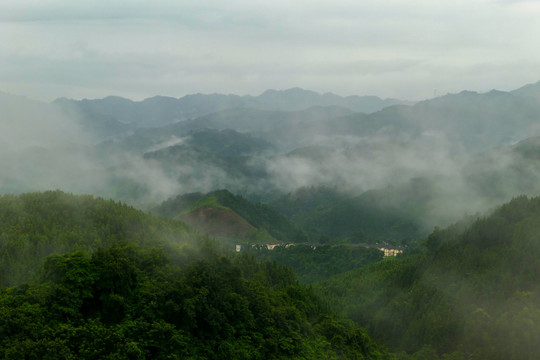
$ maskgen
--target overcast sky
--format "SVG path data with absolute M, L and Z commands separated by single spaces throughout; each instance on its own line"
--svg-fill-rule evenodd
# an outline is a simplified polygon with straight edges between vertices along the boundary
M 253 0 L 189 0 L 126 1 L 102 0 L 85 1 L 51 0 L 0 0 L 0 91 L 47 101 L 63 96 L 71 98 L 99 98 L 109 95 L 117 95 L 138 100 L 158 94 L 177 97 L 192 93 L 228 93 L 257 95 L 269 88 L 282 89 L 297 87 L 342 95 L 371 95 L 416 100 L 466 89 L 483 92 L 492 89 L 509 90 L 540 80 L 540 1 L 478 0 L 459 1 L 419 0 L 336 1 L 316 0 L 259 1 Z

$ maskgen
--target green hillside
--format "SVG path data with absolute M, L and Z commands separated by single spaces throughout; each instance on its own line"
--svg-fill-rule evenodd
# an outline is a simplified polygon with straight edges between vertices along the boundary
M 264 164 L 259 161 L 254 161 L 253 157 L 243 156 L 224 156 L 205 151 L 185 145 L 176 145 L 144 154 L 143 159 L 150 162 L 155 165 L 158 165 L 169 178 L 177 180 L 179 184 L 186 184 L 191 188 L 197 188 L 197 183 L 204 179 L 208 187 L 212 189 L 223 187 L 238 188 L 242 188 L 252 183 L 264 180 L 267 174 Z
M 540 198 L 518 197 L 493 212 L 490 216 L 476 220 L 468 227 L 464 223 L 433 232 L 425 241 L 422 249 L 415 254 L 401 258 L 388 259 L 338 276 L 318 286 L 318 290 L 325 298 L 345 315 L 367 326 L 372 336 L 395 350 L 432 352 L 432 348 L 441 353 L 454 353 L 452 359 L 534 359 L 540 351 L 538 340 L 540 336 L 539 316 L 540 282 Z M 426 359 L 438 359 L 433 355 Z
M 268 152 L 273 150 L 272 145 L 263 139 L 258 138 L 229 129 L 220 130 L 204 129 L 205 130 L 196 131 L 185 137 L 187 144 L 202 151 L 228 156 L 243 156 L 260 154 L 264 152 Z
M 131 243 L 143 246 L 153 246 L 165 249 L 173 249 L 196 243 L 198 239 L 183 223 L 150 216 L 127 205 L 90 196 L 77 196 L 58 191 L 48 191 L 43 193 L 29 193 L 18 196 L 6 195 L 0 197 L 0 286 L 17 284 L 31 278 L 39 268 L 43 258 L 51 254 L 78 251 L 92 252 L 99 248 Z
M 367 248 L 362 246 L 346 245 L 335 246 L 319 244 L 315 245 L 303 244 L 296 244 L 298 245 L 288 247 L 278 246 L 271 250 L 264 248 L 248 248 L 248 253 L 260 260 L 271 261 L 291 268 L 299 280 L 304 283 L 309 284 L 322 281 L 344 272 L 354 269 L 360 268 L 374 262 L 382 260 L 383 256 L 383 252 L 375 248 Z
M 290 270 L 272 263 L 261 263 L 248 256 L 234 255 L 191 233 L 180 222 L 153 217 L 125 205 L 88 196 L 76 196 L 56 191 L 0 197 L 0 237 L 3 282 L 0 288 L 0 357 L 6 359 L 327 359 L 390 359 L 386 352 L 372 341 L 365 332 L 352 323 L 338 318 L 307 288 L 299 284 Z
M 250 224 L 257 229 L 265 231 L 277 240 L 301 242 L 307 240 L 306 235 L 302 229 L 290 221 L 284 216 L 274 210 L 271 206 L 259 203 L 252 203 L 245 199 L 241 196 L 233 194 L 226 190 L 219 190 L 207 194 L 195 193 L 179 195 L 166 201 L 159 206 L 153 209 L 154 213 L 162 216 L 171 217 L 175 217 L 185 212 L 204 206 L 222 207 L 233 211 L 243 218 Z
M 425 232 L 419 216 L 422 212 L 424 203 L 424 198 L 429 195 L 429 188 L 425 186 L 423 180 L 416 179 L 408 183 L 394 187 L 369 191 L 357 196 L 353 196 L 341 192 L 337 189 L 323 186 L 302 188 L 297 191 L 282 197 L 270 203 L 279 211 L 308 232 L 312 238 L 329 237 L 335 240 L 348 239 L 352 241 L 374 243 L 384 241 L 406 242 L 410 239 L 417 238 Z

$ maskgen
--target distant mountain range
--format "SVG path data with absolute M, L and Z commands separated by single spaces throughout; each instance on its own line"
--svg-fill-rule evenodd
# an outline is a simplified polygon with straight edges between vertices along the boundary
M 4 193 L 59 188 L 78 193 L 88 192 L 149 208 L 179 194 L 227 189 L 250 200 L 274 203 L 283 197 L 310 186 L 337 187 L 344 198 L 329 196 L 335 202 L 323 206 L 325 213 L 309 210 L 288 214 L 312 236 L 350 237 L 362 230 L 367 237 L 406 239 L 424 234 L 436 224 L 446 224 L 467 212 L 477 212 L 521 193 L 534 194 L 538 189 L 539 167 L 536 155 L 539 151 L 536 140 L 518 142 L 540 135 L 540 81 L 510 92 L 492 91 L 485 93 L 463 91 L 409 105 L 398 103 L 372 113 L 357 112 L 361 97 L 344 98 L 329 94 L 322 95 L 304 90 L 268 91 L 257 97 L 229 95 L 190 95 L 180 99 L 157 97 L 138 102 L 116 97 L 78 101 L 61 99 L 49 104 L 0 93 L 3 130 L 1 145 L 10 149 L 0 154 L 0 165 L 6 170 L 0 178 L 0 188 Z
M 413 105 L 393 105 L 369 114 L 357 112 L 345 103 L 337 101 L 332 105 L 327 101 L 322 101 L 326 95 L 319 95 L 320 102 L 311 103 L 299 101 L 297 108 L 303 104 L 312 106 L 298 110 L 291 110 L 292 106 L 281 105 L 287 93 L 294 99 L 294 94 L 309 94 L 314 98 L 316 93 L 308 92 L 297 89 L 281 92 L 267 92 L 256 99 L 278 98 L 275 108 L 271 109 L 267 100 L 260 108 L 241 106 L 219 110 L 219 106 L 204 107 L 208 114 L 188 120 L 180 121 L 180 116 L 163 122 L 178 120 L 173 124 L 157 126 L 148 129 L 140 128 L 122 142 L 134 144 L 146 144 L 147 148 L 169 140 L 172 136 L 179 137 L 201 129 L 230 129 L 255 136 L 275 145 L 279 149 L 290 151 L 298 147 L 318 145 L 330 136 L 351 136 L 404 141 L 408 142 L 421 140 L 444 141 L 452 145 L 454 151 L 480 152 L 498 146 L 511 144 L 531 136 L 540 135 L 540 103 L 535 97 L 540 91 L 540 83 L 535 83 L 511 92 L 493 91 L 482 93 L 466 91 L 419 102 Z M 122 110 L 124 105 L 114 108 L 111 104 L 111 97 L 101 100 L 85 100 L 71 103 L 84 109 L 87 104 L 102 104 L 109 115 L 117 112 L 115 119 L 136 125 L 137 121 L 128 119 L 132 113 Z M 149 115 L 144 115 L 151 107 L 139 111 L 137 116 L 146 116 L 147 121 L 144 126 L 148 126 L 166 111 L 162 109 Z M 88 110 L 85 114 L 98 114 L 100 110 Z M 141 107 L 149 101 L 131 103 Z M 117 135 L 117 126 L 110 131 Z M 184 96 L 179 103 L 186 101 Z M 119 104 L 126 103 L 124 98 Z M 214 95 L 210 99 L 222 96 Z
M 64 98 L 58 99 L 54 103 L 64 108 L 71 108 L 75 107 L 88 116 L 100 116 L 108 118 L 113 118 L 125 124 L 131 124 L 141 127 L 156 127 L 187 119 L 194 119 L 209 114 L 224 110 L 238 108 L 249 108 L 262 110 L 285 111 L 299 111 L 315 106 L 340 106 L 354 112 L 372 113 L 385 107 L 398 104 L 412 104 L 412 102 L 393 99 L 384 99 L 374 96 L 353 96 L 343 97 L 330 93 L 320 94 L 312 91 L 296 88 L 280 91 L 274 90 L 268 90 L 258 96 L 247 96 L 215 94 L 208 95 L 202 94 L 195 94 L 177 98 L 158 96 L 146 99 L 138 102 L 115 96 L 110 96 L 103 99 L 89 100 L 72 100 Z
M 415 140 L 422 136 L 435 138 L 439 137 L 457 147 L 462 147 L 468 151 L 483 151 L 495 146 L 511 144 L 532 135 L 540 135 L 540 103 L 537 99 L 527 96 L 518 96 L 511 92 L 493 91 L 483 94 L 467 91 L 448 95 L 420 102 L 412 106 L 392 106 L 370 115 L 358 114 L 352 115 L 347 119 L 350 125 L 350 133 L 380 135 L 403 138 L 409 140 Z M 535 84 L 536 88 L 540 89 L 540 84 Z

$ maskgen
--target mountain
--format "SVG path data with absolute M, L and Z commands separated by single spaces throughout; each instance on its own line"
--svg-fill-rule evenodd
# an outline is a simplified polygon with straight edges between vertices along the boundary
M 430 348 L 441 354 L 458 358 L 471 354 L 480 359 L 533 359 L 539 351 L 537 339 L 540 334 L 538 322 L 540 290 L 539 269 L 540 198 L 528 198 L 521 196 L 494 210 L 489 216 L 469 218 L 444 230 L 437 229 L 424 240 L 423 247 L 405 257 L 388 259 L 338 276 L 319 285 L 318 290 L 336 308 L 359 323 L 366 324 L 374 337 L 396 351 L 416 352 Z
M 360 189 L 352 190 L 338 180 L 339 176 L 334 179 L 334 186 L 307 186 L 269 200 L 270 204 L 283 214 L 308 231 L 313 238 L 328 236 L 333 239 L 350 239 L 360 232 L 366 241 L 374 242 L 392 239 L 398 241 L 414 239 L 425 236 L 436 226 L 446 226 L 456 221 L 464 215 L 482 212 L 510 199 L 518 194 L 534 195 L 540 193 L 540 137 L 533 137 L 510 146 L 504 146 L 467 157 L 442 158 L 429 169 L 419 171 L 417 176 L 411 176 L 406 169 L 399 169 L 399 162 L 392 166 L 396 172 L 386 172 L 395 180 L 388 185 L 382 184 L 365 191 Z M 405 154 L 414 146 L 410 144 L 396 145 L 381 144 L 352 148 L 353 154 L 346 160 L 350 170 L 357 161 L 373 173 L 381 170 L 365 160 L 372 156 L 375 164 L 385 162 L 393 152 L 396 159 L 410 159 L 422 153 L 422 148 L 412 156 Z M 345 157 L 335 155 L 337 151 L 322 147 L 309 147 L 298 149 L 286 155 L 292 158 L 291 163 L 327 169 L 326 173 L 332 173 L 332 164 L 338 160 L 343 161 Z M 446 172 L 438 173 L 436 166 L 446 167 Z M 386 155 L 382 158 L 375 155 L 379 151 Z M 358 178 L 357 172 L 350 172 Z
M 80 113 L 75 108 L 68 106 L 61 107 L 56 104 L 50 104 L 14 95 L 0 93 L 0 112 L 3 129 L 0 139 L 5 147 L 21 149 L 26 147 L 39 146 L 53 146 L 69 144 L 92 144 L 130 131 L 132 127 L 110 118 Z
M 332 133 L 338 131 L 335 119 L 352 114 L 349 110 L 337 107 L 315 107 L 304 110 L 291 112 L 283 111 L 272 111 L 244 108 L 238 108 L 221 111 L 192 120 L 188 120 L 161 127 L 143 129 L 139 129 L 131 135 L 119 139 L 113 143 L 115 147 L 131 151 L 144 152 L 156 147 L 161 147 L 177 140 L 177 138 L 182 137 L 205 130 L 233 130 L 256 138 L 260 141 L 270 143 L 278 148 L 293 148 L 304 141 L 308 141 L 321 132 L 328 131 Z
M 97 143 L 131 133 L 136 127 L 130 124 L 119 121 L 115 116 L 84 111 L 69 100 L 64 97 L 53 102 L 53 106 L 65 117 L 74 120 L 81 126 L 81 130 L 87 134 L 91 134 L 92 142 Z M 115 107 L 114 98 L 108 99 L 111 101 L 110 108 Z
M 528 97 L 538 100 L 540 99 L 540 81 L 533 84 L 528 84 L 522 87 L 515 90 L 511 91 L 511 93 L 517 96 Z
M 228 129 L 220 130 L 204 129 L 195 131 L 184 137 L 178 140 L 183 144 L 192 147 L 197 150 L 224 156 L 255 156 L 273 152 L 273 146 L 268 142 L 262 139 L 246 134 L 240 133 L 234 130 Z
M 303 187 L 316 186 L 338 187 L 352 199 L 372 190 L 371 196 L 335 203 L 328 209 L 334 220 L 326 221 L 310 210 L 299 216 L 301 226 L 310 229 L 312 235 L 349 238 L 362 229 L 372 237 L 390 237 L 398 241 L 423 234 L 437 224 L 446 225 L 466 213 L 481 211 L 521 193 L 535 194 L 538 175 L 536 161 L 509 150 L 504 153 L 492 147 L 505 148 L 537 133 L 540 105 L 534 99 L 503 92 L 493 91 L 483 94 L 464 92 L 424 101 L 411 106 L 395 105 L 370 114 L 360 114 L 339 106 L 317 106 L 299 111 L 274 111 L 242 107 L 223 110 L 192 119 L 152 128 L 134 128 L 140 125 L 126 125 L 115 120 L 105 125 L 99 123 L 100 115 L 76 120 L 66 119 L 67 110 L 60 114 L 61 124 L 54 121 L 55 116 L 47 116 L 47 120 L 24 123 L 32 115 L 12 124 L 24 124 L 0 135 L 5 140 L 0 146 L 13 143 L 20 150 L 3 152 L 0 161 L 4 172 L 0 179 L 0 189 L 5 192 L 20 192 L 60 188 L 79 193 L 91 193 L 124 201 L 148 208 L 178 193 L 207 192 L 225 188 L 249 198 L 267 202 Z M 288 97 L 300 102 L 318 95 L 293 88 L 285 92 L 268 92 L 258 97 L 266 102 L 285 102 Z M 176 103 L 176 99 L 156 97 L 144 102 L 149 110 L 146 116 L 166 110 Z M 104 109 L 131 107 L 139 103 L 110 96 L 104 103 Z M 91 147 L 92 140 L 86 140 L 86 124 L 95 121 L 94 128 L 105 141 Z M 45 114 L 56 106 L 40 104 L 33 113 Z M 425 183 L 424 193 L 411 189 L 415 178 Z M 76 126 L 73 134 L 64 126 L 68 120 Z M 350 213 L 365 213 L 361 222 Z M 129 117 L 144 113 L 133 110 L 125 113 Z M 398 229 L 405 229 L 406 236 L 397 235 Z M 4 109 L 17 102 L 9 100 Z M 32 109 L 33 104 L 18 107 Z M 89 100 L 84 103 L 91 107 L 93 102 Z M 75 144 L 59 146 L 67 141 Z M 387 216 L 387 223 L 378 220 Z
M 207 95 L 199 94 L 187 95 L 181 98 L 158 96 L 146 99 L 138 102 L 114 96 L 93 100 L 84 99 L 79 101 L 75 100 L 61 99 L 54 101 L 60 106 L 73 106 L 92 117 L 97 116 L 115 119 L 123 123 L 135 125 L 139 127 L 157 127 L 184 120 L 197 118 L 214 112 L 241 107 L 277 111 L 299 111 L 315 106 L 338 106 L 346 108 L 354 112 L 361 112 L 370 113 L 391 105 L 411 103 L 393 99 L 383 99 L 373 96 L 355 96 L 343 97 L 329 93 L 322 95 L 315 92 L 296 88 L 282 91 L 268 90 L 258 96 L 244 96 L 215 94 Z
M 201 191 L 206 192 L 221 188 L 226 188 L 236 192 L 248 188 L 252 191 L 259 189 L 268 184 L 267 173 L 264 163 L 247 156 L 225 156 L 214 154 L 184 145 L 176 145 L 144 154 L 143 161 L 149 166 L 162 174 L 167 179 L 173 180 L 180 186 L 195 191 Z
M 198 207 L 184 214 L 179 215 L 177 219 L 188 224 L 202 233 L 211 237 L 215 238 L 232 239 L 236 241 L 245 241 L 257 237 L 257 229 L 249 224 L 248 222 L 233 211 L 223 207 L 207 205 Z
M 326 237 L 336 240 L 346 239 L 358 242 L 373 243 L 388 241 L 395 241 L 399 243 L 427 234 L 429 230 L 424 227 L 422 216 L 425 212 L 422 208 L 425 196 L 430 196 L 426 183 L 419 179 L 398 187 L 383 188 L 368 191 L 356 196 L 338 191 L 337 188 L 317 187 L 302 188 L 292 193 L 281 197 L 269 203 L 293 222 L 305 229 L 315 239 Z
M 19 151 L 30 147 L 64 145 L 74 142 L 83 143 L 88 140 L 81 131 L 79 125 L 76 120 L 65 117 L 57 108 L 48 104 L 23 97 L 4 93 L 0 93 L 0 123 L 2 126 L 2 130 L 0 134 L 0 148 L 5 152 Z
M 377 111 L 385 107 L 398 104 L 412 104 L 412 102 L 393 99 L 381 99 L 375 96 L 353 96 L 343 97 L 330 93 L 320 94 L 313 91 L 305 90 L 298 88 L 293 88 L 280 91 L 276 90 L 268 90 L 257 97 L 247 98 L 246 106 L 261 109 L 270 110 L 297 111 L 309 108 L 315 106 L 337 106 L 349 109 L 355 112 L 370 113 Z
M 462 150 L 469 152 L 475 152 L 484 151 L 492 147 L 506 145 L 531 136 L 540 135 L 540 129 L 537 124 L 540 119 L 540 103 L 532 98 L 517 96 L 511 93 L 494 90 L 483 94 L 467 91 L 447 95 L 433 99 L 420 102 L 412 106 L 393 106 L 369 115 L 353 115 L 349 117 L 350 122 L 355 124 L 351 131 L 356 134 L 385 136 L 395 138 L 404 138 L 417 142 L 423 138 L 435 138 L 440 137 L 442 141 L 448 141 L 454 152 Z
M 175 218 L 185 221 L 201 231 L 210 235 L 231 238 L 235 235 L 252 241 L 262 239 L 266 236 L 270 240 L 270 236 L 280 241 L 306 241 L 306 236 L 302 229 L 277 212 L 270 206 L 258 203 L 252 203 L 242 197 L 225 190 L 219 190 L 207 194 L 195 193 L 179 195 L 164 202 L 152 210 L 156 214 L 163 216 Z
M 47 191 L 40 193 L 28 193 L 17 196 L 11 195 L 0 196 L 0 256 L 0 286 L 19 284 L 29 280 L 36 274 L 43 259 L 50 254 L 80 251 L 91 253 L 102 247 L 121 246 L 127 242 L 141 246 L 152 246 L 168 250 L 187 245 L 194 245 L 198 240 L 185 224 L 175 221 L 170 221 L 149 216 L 140 211 L 126 205 L 90 196 L 77 196 L 58 191 Z
M 177 127 L 167 128 L 180 137 L 192 131 L 205 128 L 222 130 L 227 128 L 242 132 L 250 132 L 269 141 L 270 136 L 291 147 L 293 142 L 329 131 L 333 133 L 350 134 L 357 136 L 389 135 L 414 140 L 427 136 L 442 136 L 445 140 L 455 144 L 456 151 L 462 148 L 472 152 L 484 151 L 493 146 L 505 145 L 530 136 L 540 135 L 540 131 L 536 125 L 539 118 L 540 108 L 537 101 L 540 92 L 538 83 L 527 85 L 511 92 L 493 91 L 482 93 L 466 91 L 419 102 L 415 104 L 393 100 L 381 100 L 375 97 L 342 97 L 328 93 L 323 95 L 310 91 L 295 88 L 283 91 L 269 90 L 258 96 L 214 95 L 189 95 L 179 99 L 158 96 L 138 102 L 113 96 L 98 100 L 76 100 L 60 99 L 53 102 L 69 113 L 77 109 L 86 126 L 92 125 L 102 137 L 109 133 L 109 138 L 115 135 L 126 134 L 138 127 L 150 127 L 157 128 L 180 121 Z M 322 118 L 335 119 L 349 116 L 336 123 L 321 122 Z M 293 131 L 292 135 L 276 128 L 284 126 Z M 280 134 L 286 134 L 285 140 L 278 139 Z M 300 136 L 303 129 L 308 135 Z M 311 108 L 310 114 L 302 112 Z M 286 111 L 293 114 L 279 114 Z M 356 115 L 351 112 L 365 113 Z M 334 109 L 332 114 L 327 109 Z M 295 128 L 291 122 L 297 123 Z
M 330 106 L 319 106 L 300 111 L 278 111 L 238 108 L 221 111 L 161 128 L 140 131 L 124 141 L 138 142 L 151 141 L 155 144 L 173 136 L 183 136 L 192 131 L 203 129 L 214 129 L 219 130 L 230 129 L 262 138 L 285 151 L 291 151 L 298 147 L 316 145 L 317 142 L 329 142 L 332 137 L 354 137 L 375 142 L 380 140 L 414 142 L 437 142 L 446 146 L 450 153 L 466 152 L 471 153 L 485 151 L 492 147 L 507 145 L 531 136 L 540 135 L 540 129 L 537 124 L 540 117 L 540 104 L 532 98 L 494 90 L 488 93 L 462 92 L 420 102 L 412 106 L 399 105 L 391 106 L 370 114 L 354 114 L 342 107 Z

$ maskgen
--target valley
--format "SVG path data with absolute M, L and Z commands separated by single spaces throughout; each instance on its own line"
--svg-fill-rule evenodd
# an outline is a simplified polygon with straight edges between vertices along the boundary
M 94 100 L 59 99 L 50 104 L 1 93 L 2 121 L 10 125 L 3 134 L 0 182 L 0 301 L 2 342 L 0 352 L 7 359 L 31 353 L 39 357 L 60 353 L 67 358 L 100 358 L 106 354 L 164 358 L 166 353 L 181 358 L 307 358 L 416 360 L 425 359 L 532 359 L 538 352 L 537 299 L 540 294 L 538 278 L 540 166 L 540 82 L 507 92 L 494 90 L 486 93 L 464 91 L 418 102 L 370 97 L 343 97 L 298 89 L 265 92 L 259 96 L 191 95 L 180 98 L 153 97 L 139 102 L 113 96 Z M 102 353 L 94 349 L 91 341 L 99 341 Z

